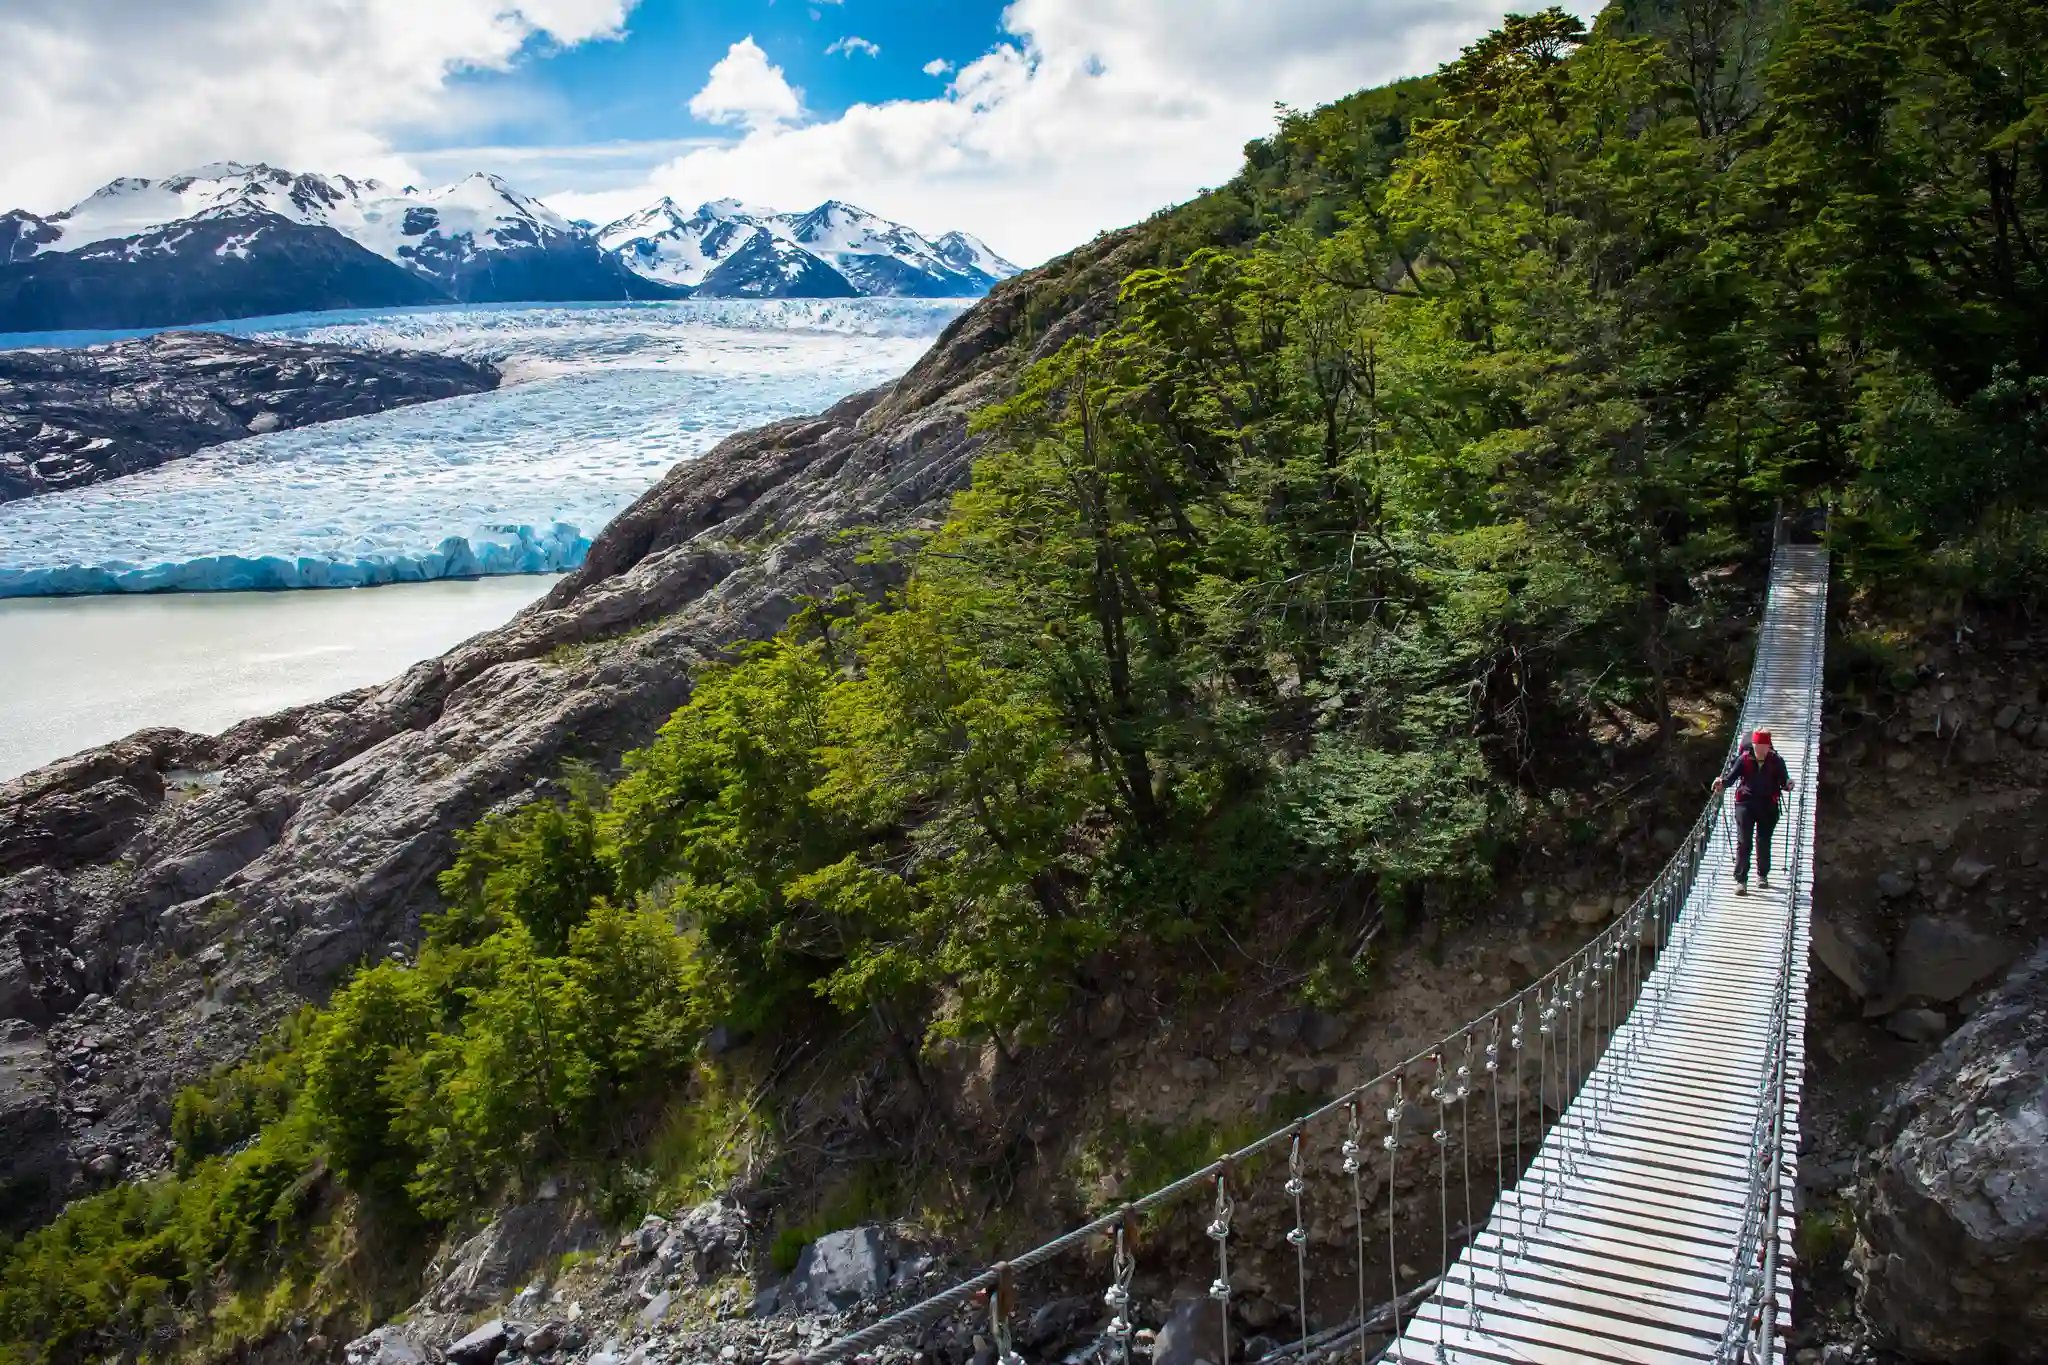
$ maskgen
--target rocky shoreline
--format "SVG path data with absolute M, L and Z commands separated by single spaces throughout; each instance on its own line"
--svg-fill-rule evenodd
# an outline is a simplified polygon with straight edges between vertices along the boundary
M 207 447 L 254 435 L 496 388 L 501 376 L 491 365 L 425 352 L 375 352 L 317 343 L 252 339 L 208 332 L 174 331 L 82 348 L 0 350 L 0 503 L 79 487 L 146 470 Z

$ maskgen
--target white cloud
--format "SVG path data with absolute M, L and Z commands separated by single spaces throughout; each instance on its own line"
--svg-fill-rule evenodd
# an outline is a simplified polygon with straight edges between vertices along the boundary
M 418 171 L 414 183 L 437 184 L 455 181 L 480 168 L 502 174 L 516 186 L 528 189 L 545 185 L 554 193 L 594 193 L 641 181 L 649 167 L 698 148 L 722 144 L 723 139 L 706 136 L 611 141 L 581 144 L 473 145 L 404 151 L 401 156 Z
M 1239 168 L 1244 141 L 1271 131 L 1276 100 L 1302 108 L 1396 78 L 1431 70 L 1499 21 L 1505 0 L 1290 0 L 1285 5 L 1235 0 L 1015 0 L 1002 13 L 1007 39 L 961 69 L 940 97 L 855 105 L 830 121 L 763 123 L 726 145 L 688 151 L 657 168 L 643 185 L 603 195 L 562 195 L 564 210 L 602 221 L 667 193 L 687 202 L 726 196 L 793 209 L 838 196 L 927 231 L 964 227 L 1021 263 L 1033 263 L 1225 180 Z M 1588 18 L 1600 8 L 1596 0 L 1575 0 L 1571 7 Z
M 765 52 L 750 35 L 731 45 L 727 53 L 711 68 L 707 84 L 688 101 L 689 113 L 708 122 L 735 124 L 754 130 L 773 130 L 802 117 L 801 93 L 788 83 L 781 67 L 771 64 Z
M 937 77 L 945 75 L 953 69 L 953 64 L 945 59 L 936 58 L 923 65 L 922 70 L 928 76 Z
M 0 17 L 0 209 L 19 206 L 47 212 L 67 205 L 118 174 L 161 175 L 214 159 L 265 160 L 292 167 L 413 178 L 416 166 L 393 149 L 420 129 L 440 134 L 491 125 L 507 111 L 496 101 L 522 92 L 483 98 L 456 81 L 463 70 L 510 70 L 530 51 L 617 37 L 636 0 L 292 0 L 3 0 Z
M 841 54 L 849 56 L 860 54 L 872 57 L 879 56 L 881 49 L 877 43 L 862 37 L 850 35 L 836 40 L 825 48 L 826 55 Z

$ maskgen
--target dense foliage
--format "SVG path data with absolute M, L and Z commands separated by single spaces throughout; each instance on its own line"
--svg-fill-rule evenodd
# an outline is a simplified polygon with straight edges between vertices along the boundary
M 944 527 L 907 551 L 907 585 L 885 601 L 835 600 L 699 677 L 693 697 L 610 786 L 592 776 L 467 834 L 418 964 L 367 968 L 282 1047 L 179 1101 L 180 1176 L 91 1198 L 12 1249 L 0 1288 L 0 1360 L 142 1351 L 153 1327 L 289 1265 L 324 1170 L 352 1197 L 407 1217 L 444 1218 L 556 1162 L 618 1159 L 634 1113 L 691 1077 L 703 1027 L 871 1029 L 916 1086 L 934 1038 L 983 1035 L 1014 1048 L 1068 1006 L 1102 955 L 1239 930 L 1275 882 L 1326 887 L 1356 920 L 1456 909 L 1482 895 L 1521 836 L 1590 761 L 1589 720 L 1674 741 L 1680 689 L 1726 672 L 1716 619 L 1776 502 L 1833 501 L 1845 569 L 1862 584 L 2039 597 L 2048 546 L 2048 11 L 2028 0 L 1671 0 L 1616 8 L 1593 35 L 1559 10 L 1510 19 L 1437 75 L 1287 117 L 1234 183 L 1153 224 L 1158 264 L 1124 279 L 1114 322 L 1036 365 L 980 421 L 989 449 Z

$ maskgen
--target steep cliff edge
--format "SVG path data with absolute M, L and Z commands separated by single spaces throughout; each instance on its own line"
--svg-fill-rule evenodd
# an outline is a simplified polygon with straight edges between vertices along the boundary
M 0 1080 L 0 1132 L 16 1155 L 0 1197 L 0 1223 L 31 1219 L 91 1183 L 161 1165 L 171 1098 L 178 1086 L 245 1051 L 282 1015 L 325 992 L 358 961 L 409 951 L 457 831 L 581 758 L 605 765 L 645 739 L 687 695 L 692 664 L 738 641 L 773 633 L 802 600 L 870 574 L 848 529 L 905 527 L 936 518 L 968 476 L 977 446 L 966 419 L 1006 386 L 1018 365 L 1106 317 L 1117 280 L 1148 258 L 1143 229 L 1113 235 L 1003 286 L 952 324 L 923 359 L 894 385 L 847 398 L 824 413 L 736 435 L 700 459 L 681 464 L 602 533 L 583 568 L 518 618 L 380 686 L 244 723 L 217 737 L 149 730 L 0 785 L 0 1017 L 12 1018 Z

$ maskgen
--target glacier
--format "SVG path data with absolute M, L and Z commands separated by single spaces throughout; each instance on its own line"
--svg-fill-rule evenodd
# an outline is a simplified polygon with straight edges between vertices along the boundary
M 377 347 L 429 349 L 495 361 L 507 377 L 500 390 L 234 441 L 138 475 L 0 505 L 0 596 L 345 587 L 444 578 L 564 571 L 578 566 L 601 528 L 678 461 L 695 457 L 734 431 L 824 408 L 846 394 L 890 380 L 914 362 L 966 301 L 867 298 L 834 300 L 694 301 L 630 304 L 461 306 L 316 314 L 211 324 L 209 329 Z M 127 333 L 0 336 L 0 345 L 89 343 Z

